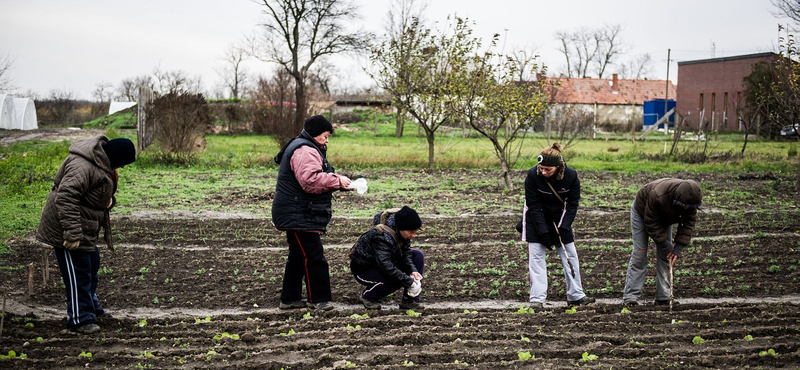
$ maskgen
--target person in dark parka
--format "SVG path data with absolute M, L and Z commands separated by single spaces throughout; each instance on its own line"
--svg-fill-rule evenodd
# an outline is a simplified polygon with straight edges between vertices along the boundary
M 403 295 L 400 305 L 400 309 L 422 309 L 419 301 L 424 265 L 424 255 L 420 250 L 411 248 L 411 239 L 415 237 L 423 224 L 416 211 L 407 206 L 397 209 L 392 209 L 377 213 L 373 219 L 373 227 L 359 237 L 350 254 L 350 269 L 357 282 L 365 286 L 362 296 L 362 302 L 367 309 L 381 309 L 380 299 L 404 287 Z
M 690 244 L 697 218 L 697 211 L 702 203 L 702 193 L 698 183 L 694 181 L 670 178 L 664 178 L 647 183 L 639 190 L 631 207 L 630 216 L 633 244 L 633 248 L 626 275 L 626 282 L 623 294 L 623 304 L 633 306 L 639 304 L 646 275 L 648 242 L 651 237 L 657 246 L 656 253 L 657 282 L 656 289 L 655 304 L 669 304 L 670 296 L 669 267 L 677 261 L 683 249 Z M 678 224 L 677 232 L 673 240 L 672 228 L 673 224 Z
M 567 304 L 574 306 L 592 303 L 596 300 L 585 295 L 582 286 L 579 262 L 574 240 L 572 224 L 577 213 L 580 197 L 580 182 L 576 171 L 565 163 L 561 154 L 561 146 L 555 142 L 551 147 L 545 148 L 538 157 L 538 164 L 529 170 L 525 182 L 525 204 L 521 228 L 523 241 L 528 242 L 530 291 L 529 296 L 529 305 L 542 308 L 546 300 L 548 285 L 546 261 L 546 250 L 555 247 L 563 265 L 566 285 Z
M 284 146 L 274 159 L 279 166 L 277 182 L 272 207 L 272 221 L 277 229 L 286 232 L 289 252 L 285 268 L 279 308 L 290 309 L 306 307 L 325 310 L 332 309 L 329 266 L 324 254 L 321 235 L 326 232 L 328 224 L 332 216 L 332 191 L 347 189 L 351 182 L 349 178 L 337 174 L 326 158 L 327 144 L 329 137 L 333 132 L 332 124 L 323 116 L 317 114 L 305 121 L 304 128 L 299 135 Z M 307 300 L 302 300 L 302 285 L 305 280 Z
M 115 194 L 118 183 L 118 169 L 135 161 L 136 157 L 134 144 L 129 139 L 121 138 L 110 140 L 104 136 L 75 141 L 69 148 L 69 154 L 55 175 L 54 183 L 45 203 L 36 235 L 36 239 L 54 248 L 59 267 L 65 287 L 67 303 L 67 328 L 85 334 L 99 332 L 98 317 L 109 316 L 100 303 L 96 294 L 99 278 L 100 253 L 97 244 L 100 237 L 100 230 L 104 231 L 104 240 L 109 248 L 113 248 L 109 212 L 116 204 Z

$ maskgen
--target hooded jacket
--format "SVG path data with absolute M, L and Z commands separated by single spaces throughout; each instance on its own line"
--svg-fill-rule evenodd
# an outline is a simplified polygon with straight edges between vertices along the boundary
M 384 224 L 394 232 L 398 239 L 399 244 L 388 231 L 381 232 L 375 228 L 370 229 L 359 238 L 352 251 L 350 267 L 353 274 L 357 275 L 376 267 L 383 275 L 398 282 L 407 289 L 415 281 L 408 275 L 413 272 L 418 272 L 412 260 L 411 245 L 409 240 L 402 239 L 396 225 L 395 214 L 389 214 Z M 382 213 L 381 211 L 373 217 L 373 225 L 379 225 Z
M 695 181 L 669 178 L 664 178 L 647 183 L 639 190 L 635 199 L 634 209 L 643 219 L 647 233 L 659 247 L 666 253 L 674 253 L 679 255 L 682 248 L 690 244 L 697 218 L 696 208 L 685 209 L 675 203 L 676 201 L 683 204 L 699 206 L 702 201 L 702 193 L 700 187 Z M 674 224 L 678 224 L 673 246 L 665 229 Z
M 109 139 L 102 135 L 95 138 L 75 141 L 69 148 L 69 155 L 62 164 L 56 174 L 52 188 L 48 195 L 36 235 L 36 240 L 61 249 L 64 241 L 81 241 L 77 250 L 90 252 L 95 250 L 101 228 L 105 230 L 105 241 L 108 246 L 112 247 L 109 212 L 115 202 L 114 195 L 117 183 L 117 172 L 111 168 L 110 162 L 102 147 Z
M 563 177 L 557 172 L 550 179 L 538 174 L 538 165 L 529 170 L 525 183 L 525 205 L 522 225 L 523 241 L 542 244 L 546 246 L 559 246 L 561 242 L 565 244 L 575 241 L 572 226 L 579 205 L 581 189 L 580 182 L 576 171 L 572 168 L 565 165 L 558 170 L 563 172 Z M 560 201 L 548 184 L 549 182 L 564 202 Z

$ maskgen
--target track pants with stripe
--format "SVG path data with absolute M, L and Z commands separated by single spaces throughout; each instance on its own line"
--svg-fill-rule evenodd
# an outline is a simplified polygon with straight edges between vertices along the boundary
M 96 317 L 105 313 L 96 294 L 98 283 L 98 273 L 100 262 L 100 254 L 97 247 L 93 252 L 77 251 L 70 251 L 64 248 L 54 247 L 54 249 L 62 279 L 64 283 L 67 303 L 67 328 L 72 329 L 96 322 Z
M 332 298 L 330 284 L 329 265 L 324 255 L 323 246 L 321 240 L 321 234 L 314 232 L 287 231 L 287 241 L 289 245 L 289 253 L 285 268 L 281 294 L 281 301 L 287 303 L 302 300 L 302 285 L 305 280 L 308 302 L 313 303 L 329 302 Z
M 403 286 L 398 281 L 390 280 L 377 268 L 371 268 L 371 269 L 359 274 L 355 276 L 356 281 L 365 286 L 362 296 L 366 299 L 373 302 L 378 302 L 384 297 L 395 292 Z M 412 261 L 417 270 L 420 274 L 424 274 L 424 255 L 422 251 L 416 249 L 412 249 Z M 411 299 L 407 294 L 404 288 L 403 299 Z M 408 274 L 411 271 L 402 271 Z M 421 295 L 416 297 L 417 301 Z

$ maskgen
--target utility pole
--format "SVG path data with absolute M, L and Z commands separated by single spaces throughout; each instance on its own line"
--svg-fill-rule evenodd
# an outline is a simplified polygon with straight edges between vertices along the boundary
M 667 64 L 666 73 L 666 86 L 665 90 L 664 109 L 664 116 L 666 116 L 668 109 L 668 105 L 669 79 L 669 71 L 670 61 L 671 49 L 668 48 Z M 666 118 L 664 122 L 665 126 L 665 132 L 669 133 L 668 132 L 668 121 Z

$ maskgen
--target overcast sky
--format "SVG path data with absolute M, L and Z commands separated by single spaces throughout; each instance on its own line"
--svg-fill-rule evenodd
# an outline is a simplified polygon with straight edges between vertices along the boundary
M 216 71 L 223 65 L 221 57 L 228 47 L 256 31 L 264 6 L 249 0 L 1 0 L 0 5 L 0 56 L 8 55 L 15 61 L 10 74 L 19 91 L 33 90 L 45 97 L 52 89 L 71 90 L 81 99 L 90 99 L 97 83 L 106 82 L 117 86 L 121 80 L 151 73 L 157 67 L 164 71 L 183 70 L 191 76 L 200 76 L 208 92 L 219 83 Z M 628 50 L 621 61 L 647 52 L 653 60 L 653 74 L 656 79 L 667 79 L 667 50 L 671 48 L 670 79 L 677 83 L 677 63 L 682 61 L 774 51 L 777 44 L 779 23 L 786 22 L 771 15 L 772 7 L 769 0 L 674 0 L 668 1 L 626 0 L 430 0 L 426 15 L 427 21 L 444 23 L 448 15 L 456 15 L 474 22 L 475 35 L 487 38 L 498 32 L 506 52 L 523 47 L 535 47 L 552 75 L 563 69 L 564 61 L 554 37 L 556 30 L 573 31 L 581 27 L 597 28 L 607 24 L 622 25 L 621 38 Z M 390 0 L 355 0 L 362 16 L 361 28 L 382 35 Z M 362 71 L 366 60 L 350 57 L 333 60 L 339 74 L 338 87 L 368 87 L 372 83 Z M 248 61 L 247 68 L 253 72 L 268 75 L 273 68 L 264 62 Z

